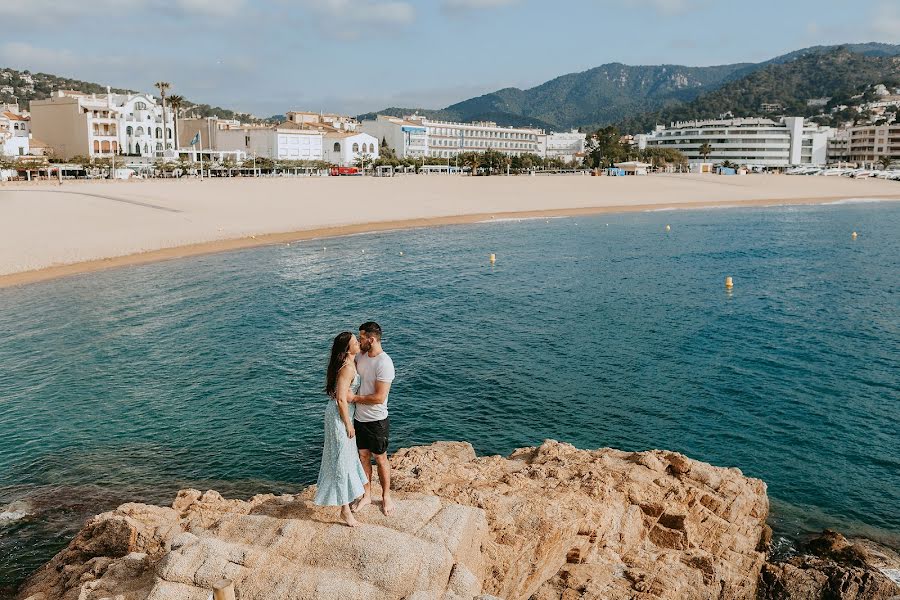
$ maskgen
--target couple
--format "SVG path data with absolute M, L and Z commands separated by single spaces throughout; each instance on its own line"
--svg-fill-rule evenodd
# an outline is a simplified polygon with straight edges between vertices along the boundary
M 387 454 L 389 427 L 387 403 L 390 387 L 395 375 L 393 360 L 381 349 L 382 329 L 376 322 L 366 322 L 359 327 L 359 340 L 350 332 L 339 333 L 334 340 L 327 369 L 325 392 L 330 397 L 325 413 L 325 430 L 323 454 L 314 502 L 321 506 L 341 506 L 341 516 L 348 526 L 354 527 L 357 523 L 353 515 L 371 503 L 372 458 L 374 457 L 382 490 L 382 509 L 385 515 L 393 515 L 394 504 L 390 494 L 390 465 Z

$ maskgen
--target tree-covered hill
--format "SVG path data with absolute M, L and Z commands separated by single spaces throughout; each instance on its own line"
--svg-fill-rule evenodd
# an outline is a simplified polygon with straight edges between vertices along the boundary
M 803 49 L 760 63 L 748 63 L 707 67 L 690 67 L 675 65 L 645 66 L 630 66 L 617 63 L 608 64 L 578 73 L 567 74 L 530 89 L 507 88 L 454 104 L 442 110 L 418 109 L 418 113 L 436 118 L 463 121 L 493 120 L 502 125 L 530 125 L 556 130 L 579 127 L 590 129 L 614 123 L 628 123 L 632 126 L 654 121 L 654 115 L 674 113 L 680 107 L 689 105 L 723 87 L 732 85 L 758 72 L 778 73 L 766 70 L 800 61 L 815 61 L 817 57 L 827 57 L 839 50 L 860 58 L 885 59 L 900 55 L 900 45 L 870 43 L 841 46 L 821 46 Z M 417 109 L 395 108 L 363 115 L 371 119 L 375 114 L 410 115 Z M 751 81 L 746 85 L 762 84 L 768 75 Z M 829 74 L 813 75 L 816 82 L 826 78 Z M 820 85 L 809 89 L 832 89 L 832 85 Z M 787 99 L 789 94 L 776 94 Z
M 716 118 L 725 113 L 732 113 L 735 117 L 756 116 L 764 113 L 763 105 L 768 105 L 775 113 L 796 116 L 812 116 L 821 112 L 822 106 L 809 106 L 809 100 L 828 98 L 832 104 L 848 100 L 866 86 L 882 83 L 892 86 L 900 85 L 900 57 L 887 55 L 873 56 L 856 53 L 847 48 L 836 48 L 821 52 L 806 53 L 788 62 L 772 63 L 738 80 L 726 83 L 720 88 L 702 95 L 688 103 L 638 115 L 621 121 L 619 127 L 624 132 L 637 133 L 650 131 L 655 125 L 687 120 Z
M 17 101 L 22 108 L 26 109 L 32 100 L 46 99 L 59 90 L 68 90 L 91 94 L 105 94 L 107 90 L 105 85 L 44 73 L 33 73 L 27 70 L 20 71 L 9 68 L 0 68 L 0 103 L 12 103 Z M 216 106 L 186 101 L 183 106 L 187 112 L 201 117 L 216 116 L 223 118 L 236 118 L 247 115 Z M 111 91 L 115 93 L 136 93 L 136 91 L 112 87 Z M 177 93 L 177 89 L 172 89 L 170 93 Z M 149 82 L 148 87 L 153 87 Z

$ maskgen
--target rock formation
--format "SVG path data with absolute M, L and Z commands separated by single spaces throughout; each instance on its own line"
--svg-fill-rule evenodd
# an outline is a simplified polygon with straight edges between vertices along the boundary
M 69 546 L 30 578 L 18 596 L 23 600 L 206 600 L 214 583 L 223 578 L 234 580 L 241 600 L 323 600 L 332 598 L 378 600 L 561 600 L 714 598 L 755 599 L 759 574 L 765 562 L 767 500 L 764 482 L 744 477 L 737 469 L 716 468 L 666 451 L 630 453 L 609 449 L 586 451 L 549 440 L 539 447 L 519 449 L 508 457 L 477 457 L 469 443 L 442 443 L 402 450 L 392 457 L 398 512 L 385 518 L 376 505 L 363 511 L 354 530 L 338 523 L 336 510 L 312 506 L 312 488 L 296 496 L 257 496 L 248 501 L 226 500 L 215 492 L 180 491 L 171 508 L 126 504 L 89 522 Z
M 854 600 L 883 600 L 900 599 L 900 586 L 887 576 L 888 572 L 900 578 L 900 555 L 868 540 L 848 540 L 841 534 L 828 530 L 802 546 L 803 554 L 779 562 L 766 564 L 761 572 L 760 596 L 766 600 L 812 600 L 829 599 Z

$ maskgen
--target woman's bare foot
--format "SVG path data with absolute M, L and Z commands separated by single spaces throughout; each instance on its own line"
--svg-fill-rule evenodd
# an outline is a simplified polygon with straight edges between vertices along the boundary
M 371 504 L 371 496 L 367 493 L 353 505 L 352 512 L 357 513 L 364 508 L 370 504 Z
M 387 516 L 392 516 L 395 510 L 395 505 L 389 494 L 385 494 L 383 497 L 382 509 L 384 514 Z
M 355 518 L 348 504 L 341 507 L 341 517 L 349 527 L 356 527 L 358 523 Z

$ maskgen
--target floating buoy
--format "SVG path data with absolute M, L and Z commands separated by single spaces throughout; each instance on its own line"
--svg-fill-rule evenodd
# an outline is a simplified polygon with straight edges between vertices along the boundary
M 671 231 L 671 226 L 667 224 L 665 227 L 665 229 L 667 232 Z
M 365 250 L 363 248 L 362 253 L 363 254 L 365 254 Z
M 725 286 L 728 290 L 729 289 L 733 288 L 733 281 L 732 276 L 727 276 L 725 279 Z
M 323 247 L 323 252 L 327 251 L 327 247 Z
M 403 256 L 405 254 L 402 252 L 403 251 L 399 252 L 399 256 Z
M 258 238 L 254 235 L 255 236 L 251 236 L 251 239 L 255 239 L 254 240 Z
M 490 258 L 489 259 L 491 264 L 494 264 L 496 261 L 496 257 L 494 253 L 490 254 Z
M 851 238 L 855 240 L 858 236 L 857 232 L 853 231 L 851 235 Z

